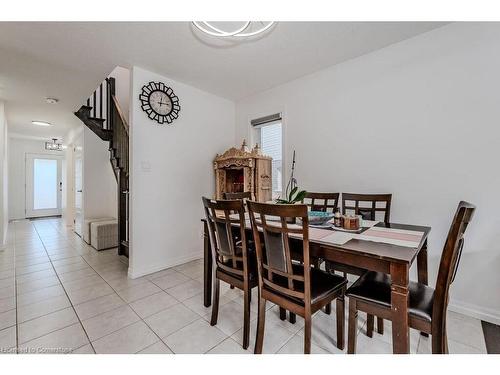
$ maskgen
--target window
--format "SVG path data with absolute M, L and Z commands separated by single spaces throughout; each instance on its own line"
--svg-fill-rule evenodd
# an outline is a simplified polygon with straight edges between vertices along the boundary
M 282 196 L 283 184 L 283 166 L 282 131 L 282 127 L 281 114 L 269 116 L 265 118 L 254 120 L 251 122 L 255 130 L 254 134 L 256 142 L 260 145 L 263 154 L 272 157 L 272 179 L 273 199 Z

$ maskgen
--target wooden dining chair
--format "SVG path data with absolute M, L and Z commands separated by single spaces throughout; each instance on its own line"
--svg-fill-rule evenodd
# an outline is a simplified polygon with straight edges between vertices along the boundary
M 245 231 L 245 210 L 242 200 L 227 200 L 217 201 L 202 197 L 204 206 L 212 252 L 213 268 L 212 274 L 213 296 L 211 322 L 212 326 L 217 324 L 218 316 L 220 289 L 220 280 L 242 290 L 244 295 L 244 309 L 243 348 L 247 349 L 249 345 L 250 313 L 251 291 L 258 284 L 257 277 L 255 251 L 249 251 Z M 234 233 L 237 228 L 238 238 Z
M 330 212 L 335 213 L 337 210 L 340 193 L 325 193 L 311 192 L 307 192 L 302 202 L 308 206 L 311 211 L 315 211 Z
M 409 327 L 432 335 L 432 354 L 443 354 L 448 353 L 446 330 L 446 314 L 449 296 L 449 289 L 455 278 L 464 244 L 464 234 L 475 210 L 475 205 L 462 201 L 458 206 L 447 237 L 441 257 L 437 280 L 435 289 L 421 283 L 409 281 Z M 392 316 L 391 303 L 391 277 L 383 273 L 369 271 L 363 275 L 348 289 L 349 305 L 348 353 L 354 353 L 356 349 L 357 311 L 363 311 L 391 321 Z
M 390 214 L 392 198 L 392 194 L 366 194 L 342 193 L 342 214 L 350 214 L 361 215 L 364 220 L 378 220 L 386 223 L 390 223 Z M 326 269 L 331 272 L 339 271 L 345 274 L 351 274 L 360 276 L 364 274 L 367 270 L 353 266 L 349 266 L 333 262 L 326 262 Z M 374 315 L 367 314 L 367 336 L 372 338 L 374 325 Z M 384 333 L 383 319 L 377 316 L 377 331 L 380 335 Z
M 342 193 L 342 213 L 345 214 L 353 213 L 362 216 L 364 220 L 378 220 L 386 223 L 390 223 L 390 212 L 391 208 L 392 194 L 364 194 Z M 381 218 L 377 213 L 381 212 Z
M 340 193 L 329 193 L 311 192 L 307 192 L 301 203 L 306 204 L 311 211 L 316 211 L 336 213 L 338 206 Z M 314 266 L 319 267 L 323 261 L 320 259 L 314 259 Z M 331 314 L 331 304 L 328 304 L 325 308 L 325 313 Z
M 310 353 L 311 347 L 312 314 L 336 299 L 337 303 L 337 334 L 337 347 L 342 350 L 344 346 L 344 295 L 347 283 L 345 278 L 311 267 L 309 253 L 309 238 L 307 205 L 285 205 L 269 204 L 247 201 L 256 248 L 258 276 L 259 298 L 258 325 L 254 353 L 262 353 L 264 336 L 266 301 L 274 303 L 281 308 L 303 317 L 305 322 L 304 335 L 304 353 Z M 292 260 L 291 251 L 291 241 L 302 243 L 301 262 Z M 301 225 L 288 223 L 297 218 L 303 221 Z M 260 232 L 262 232 L 263 244 L 261 238 Z
M 233 193 L 227 192 L 223 193 L 223 196 L 225 200 L 242 200 L 251 199 L 251 192 L 247 191 L 248 192 L 231 192 Z

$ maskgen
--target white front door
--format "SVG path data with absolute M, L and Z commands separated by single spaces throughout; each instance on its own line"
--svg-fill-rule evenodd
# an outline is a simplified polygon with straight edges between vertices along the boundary
M 55 155 L 33 154 L 26 154 L 26 217 L 37 217 L 61 215 L 62 191 L 62 156 Z
M 82 236 L 83 218 L 83 166 L 82 151 L 75 147 L 74 162 L 74 170 L 75 204 L 74 231 L 80 236 Z

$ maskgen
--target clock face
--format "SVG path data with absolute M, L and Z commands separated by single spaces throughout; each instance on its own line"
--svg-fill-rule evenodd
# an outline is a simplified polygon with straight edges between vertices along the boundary
M 149 82 L 148 84 L 143 86 L 142 91 L 139 97 L 142 104 L 141 108 L 147 113 L 149 118 L 161 124 L 167 123 L 168 124 L 172 123 L 178 116 L 180 110 L 179 99 L 174 93 L 172 89 L 161 82 Z

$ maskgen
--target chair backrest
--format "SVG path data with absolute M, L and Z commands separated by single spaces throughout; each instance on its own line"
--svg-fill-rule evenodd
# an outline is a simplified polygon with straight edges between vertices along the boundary
M 308 218 L 306 205 L 288 205 L 268 204 L 249 201 L 247 203 L 251 221 L 256 249 L 260 291 L 264 287 L 270 291 L 282 295 L 296 298 L 304 301 L 305 306 L 309 306 L 311 298 L 310 293 L 310 271 L 309 248 Z M 297 237 L 302 239 L 303 264 L 293 264 L 291 254 L 290 235 Z M 288 220 L 297 218 L 301 220 L 302 224 L 290 224 Z M 264 243 L 262 247 L 260 232 L 261 230 Z M 294 250 L 298 249 L 298 245 L 294 242 Z
M 306 204 L 310 209 L 312 211 L 332 212 L 336 212 L 338 207 L 339 193 L 327 193 L 307 192 L 302 203 Z
M 240 200 L 251 199 L 251 192 L 247 192 L 233 192 L 232 193 L 228 192 L 223 193 L 223 195 L 224 199 L 229 200 Z
M 202 196 L 209 233 L 213 263 L 217 267 L 224 271 L 234 275 L 248 277 L 247 245 L 245 231 L 245 218 L 244 214 L 245 210 L 242 200 L 213 200 Z M 234 237 L 236 232 L 238 238 Z M 238 246 L 236 243 L 238 239 Z
M 353 213 L 357 215 L 361 215 L 365 220 L 379 220 L 377 217 L 377 212 L 383 213 L 383 221 L 388 224 L 390 220 L 390 213 L 392 197 L 392 194 L 364 194 L 342 193 L 342 213 L 344 214 Z
M 441 257 L 434 297 L 432 322 L 433 338 L 436 332 L 436 338 L 440 340 L 438 332 L 444 332 L 446 325 L 446 312 L 448 303 L 449 289 L 455 278 L 459 264 L 464 244 L 464 235 L 468 225 L 472 218 L 475 210 L 475 206 L 467 202 L 461 201 L 458 206 L 449 231 Z M 445 342 L 440 342 L 440 347 L 444 348 Z

